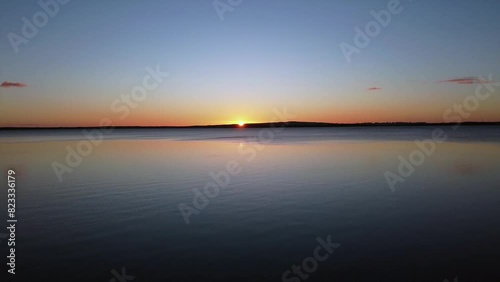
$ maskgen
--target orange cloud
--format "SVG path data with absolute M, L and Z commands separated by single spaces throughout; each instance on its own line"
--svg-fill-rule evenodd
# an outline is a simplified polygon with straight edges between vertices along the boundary
M 457 78 L 445 80 L 437 81 L 440 83 L 449 83 L 466 84 L 471 85 L 469 84 L 488 83 L 492 83 L 492 81 L 483 80 L 477 77 L 464 77 L 460 78 Z
M 13 87 L 26 87 L 27 85 L 23 83 L 15 82 L 10 82 L 6 81 L 1 84 L 0 83 L 0 87 L 6 87 L 4 88 Z
M 367 89 L 369 90 L 367 91 L 373 91 L 380 90 L 383 88 L 377 87 L 371 87 Z

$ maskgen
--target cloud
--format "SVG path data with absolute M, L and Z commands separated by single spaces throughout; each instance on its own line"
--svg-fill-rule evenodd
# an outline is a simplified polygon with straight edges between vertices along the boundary
M 484 80 L 480 78 L 476 77 L 463 77 L 461 78 L 457 78 L 445 80 L 438 81 L 438 83 L 449 83 L 464 84 L 469 85 L 473 84 L 486 83 L 492 83 L 493 81 Z
M 369 90 L 367 91 L 373 91 L 380 90 L 383 88 L 377 87 L 371 87 L 367 89 Z
M 10 82 L 6 81 L 1 84 L 0 83 L 0 87 L 6 87 L 4 88 L 13 87 L 26 87 L 27 85 L 23 83 L 15 82 Z

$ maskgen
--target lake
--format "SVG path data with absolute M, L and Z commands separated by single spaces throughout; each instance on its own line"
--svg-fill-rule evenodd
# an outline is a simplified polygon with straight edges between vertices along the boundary
M 16 281 L 68 281 L 239 281 L 454 281 L 500 281 L 500 126 L 424 127 L 289 128 L 281 129 L 116 129 L 112 132 L 72 130 L 0 130 L 0 163 L 2 187 L 7 187 L 7 170 L 12 169 L 16 174 Z M 6 266 L 7 240 L 1 237 L 2 265 Z M 446 140 L 430 141 L 437 129 Z M 6 207 L 7 191 L 0 194 L 1 207 Z

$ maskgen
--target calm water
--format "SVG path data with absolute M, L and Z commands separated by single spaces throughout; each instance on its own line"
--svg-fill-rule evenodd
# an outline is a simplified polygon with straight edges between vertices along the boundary
M 500 127 L 444 127 L 448 142 L 436 144 L 435 149 L 413 173 L 391 191 L 384 176 L 385 171 L 397 172 L 400 156 L 406 159 L 418 148 L 413 140 L 431 138 L 433 128 L 374 128 L 286 129 L 271 136 L 261 133 L 270 143 L 258 142 L 259 129 L 162 129 L 116 130 L 92 148 L 92 152 L 59 181 L 52 166 L 54 161 L 66 165 L 67 146 L 74 149 L 85 139 L 79 130 L 39 131 L 0 131 L 0 151 L 1 187 L 6 187 L 6 169 L 15 169 L 17 177 L 17 250 L 16 281 L 109 281 L 116 276 L 110 271 L 126 268 L 126 275 L 136 276 L 133 281 L 281 281 L 283 273 L 314 255 L 318 237 L 342 244 L 324 261 L 318 262 L 316 270 L 309 274 L 307 281 L 440 281 L 457 277 L 459 281 L 500 281 Z M 224 171 L 228 163 L 237 164 L 241 172 L 231 175 L 227 185 L 186 223 L 179 209 L 181 202 L 193 208 L 194 188 L 201 190 L 214 179 L 209 174 Z M 7 248 L 2 238 L 1 261 L 5 268 Z M 0 194 L 1 207 L 6 207 L 6 192 Z M 291 273 L 288 281 L 305 281 Z

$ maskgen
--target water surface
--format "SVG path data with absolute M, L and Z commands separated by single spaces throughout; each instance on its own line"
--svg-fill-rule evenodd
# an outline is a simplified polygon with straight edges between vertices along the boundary
M 113 268 L 119 271 L 123 268 L 138 281 L 282 281 L 282 274 L 312 255 L 317 243 L 316 238 L 329 236 L 341 246 L 308 277 L 307 281 L 441 281 L 459 276 L 459 281 L 498 281 L 500 257 L 500 127 L 443 127 L 449 141 L 436 145 L 436 149 L 393 193 L 385 180 L 384 171 L 397 171 L 400 156 L 406 158 L 417 148 L 413 140 L 431 138 L 433 128 L 422 127 L 346 128 L 290 128 L 274 134 L 270 143 L 258 142 L 259 129 L 160 129 L 116 130 L 107 136 L 60 182 L 51 166 L 55 161 L 64 165 L 68 147 L 75 148 L 85 139 L 80 130 L 0 131 L 1 181 L 6 184 L 6 169 L 15 169 L 17 177 L 18 254 L 17 281 L 27 281 L 35 276 L 42 281 L 111 281 Z M 228 162 L 236 162 L 241 169 L 208 205 L 186 223 L 178 208 L 180 203 L 193 206 L 194 189 L 201 189 L 213 180 L 209 174 L 225 170 Z M 1 193 L 1 204 L 6 203 L 6 193 Z M 2 243 L 2 254 L 6 253 L 6 245 Z

